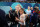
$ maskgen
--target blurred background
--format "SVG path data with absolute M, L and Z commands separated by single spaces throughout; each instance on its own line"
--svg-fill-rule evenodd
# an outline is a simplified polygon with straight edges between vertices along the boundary
M 0 2 L 22 2 L 33 3 L 40 3 L 40 0 L 0 0 Z

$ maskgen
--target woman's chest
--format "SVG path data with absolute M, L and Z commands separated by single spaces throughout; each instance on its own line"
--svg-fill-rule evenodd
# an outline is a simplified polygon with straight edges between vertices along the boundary
M 25 20 L 25 15 L 21 15 L 20 18 L 20 20 Z

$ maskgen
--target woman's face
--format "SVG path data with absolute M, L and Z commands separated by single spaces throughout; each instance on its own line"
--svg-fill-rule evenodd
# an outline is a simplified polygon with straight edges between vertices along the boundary
M 17 6 L 15 7 L 18 12 L 21 8 L 20 6 L 19 6 Z
M 36 13 L 38 13 L 38 10 L 35 10 Z
M 22 10 L 20 10 L 19 13 L 22 14 L 25 12 Z
M 33 10 L 33 7 L 31 7 L 31 10 Z
M 12 10 L 11 6 L 10 9 L 11 10 Z
M 30 7 L 28 5 L 28 10 L 30 10 Z

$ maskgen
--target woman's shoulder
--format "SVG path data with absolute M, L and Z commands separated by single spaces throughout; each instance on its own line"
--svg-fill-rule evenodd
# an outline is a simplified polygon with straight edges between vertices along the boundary
M 24 17 L 26 14 L 23 14 Z

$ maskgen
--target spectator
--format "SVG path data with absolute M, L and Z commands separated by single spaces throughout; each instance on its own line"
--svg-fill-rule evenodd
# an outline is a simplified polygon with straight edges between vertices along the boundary
M 22 7 L 18 4 L 15 8 L 16 8 L 15 13 L 16 11 L 15 18 L 17 24 L 17 27 L 18 27 L 18 23 L 19 17 L 19 11 L 21 8 Z
M 31 12 L 30 21 L 31 23 L 31 18 L 33 15 L 33 10 L 34 12 L 33 7 L 31 7 Z
M 25 27 L 26 26 L 26 22 L 25 21 L 27 20 L 25 20 L 28 15 L 29 14 L 25 14 L 23 9 L 22 7 L 19 11 L 20 15 L 20 22 L 19 20 L 20 27 Z M 26 17 L 25 18 L 25 16 L 26 16 Z
M 12 25 L 9 27 L 12 27 L 13 24 L 14 26 L 15 20 L 15 10 L 12 10 L 12 8 L 10 6 L 9 17 L 11 24 Z
M 25 2 L 27 0 L 18 0 L 21 2 Z
M 31 9 L 31 14 L 33 14 L 33 10 L 34 11 L 32 6 Z
M 0 9 L 0 27 L 8 27 L 7 22 L 5 15 L 5 12 L 4 11 Z
M 18 1 L 23 2 L 27 1 L 25 0 L 16 0 L 18 3 Z
M 17 2 L 20 0 L 15 0 Z
M 33 20 L 31 20 L 33 16 L 33 10 L 34 12 L 33 7 L 31 7 L 31 14 L 30 19 L 30 23 L 29 27 L 33 27 L 33 23 L 31 21 Z
M 38 26 L 37 25 L 37 20 L 38 12 L 37 11 L 39 10 L 35 9 L 34 11 L 36 12 L 33 13 L 32 22 L 35 26 L 34 27 Z
M 28 14 L 29 15 L 27 19 L 28 24 L 29 24 L 31 12 L 30 7 L 29 5 L 27 11 L 26 9 L 26 14 Z
M 27 11 L 26 9 L 26 14 L 31 14 L 30 6 L 29 5 Z

